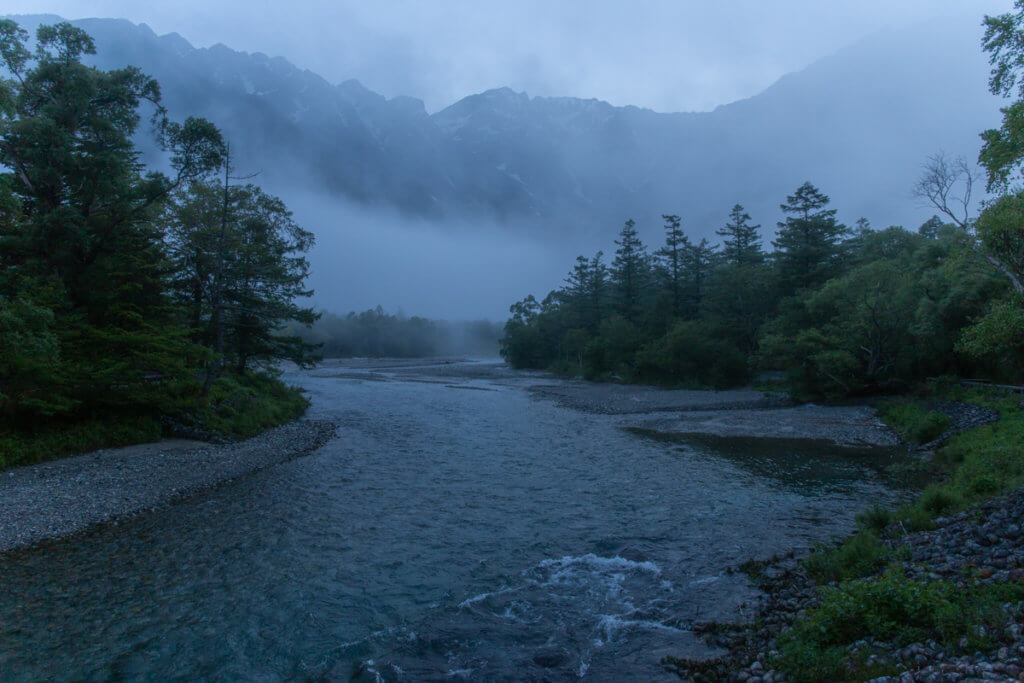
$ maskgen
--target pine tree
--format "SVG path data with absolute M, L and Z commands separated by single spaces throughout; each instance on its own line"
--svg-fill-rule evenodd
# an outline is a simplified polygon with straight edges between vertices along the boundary
M 671 302 L 673 317 L 680 317 L 684 311 L 684 305 L 685 273 L 688 256 L 692 247 L 688 238 L 682 230 L 680 217 L 676 215 L 662 215 L 665 225 L 666 238 L 664 246 L 657 253 L 658 262 L 664 277 Z
M 814 287 L 839 274 L 842 258 L 841 240 L 847 233 L 846 227 L 836 221 L 834 209 L 827 209 L 830 199 L 810 183 L 806 182 L 779 207 L 787 216 L 784 222 L 778 224 L 779 230 L 777 239 L 772 243 L 776 250 L 775 260 L 781 287 L 786 294 Z
M 635 229 L 635 222 L 631 219 L 626 222 L 615 243 L 617 247 L 612 269 L 612 275 L 616 297 L 616 310 L 625 320 L 635 324 L 639 321 L 642 307 L 642 296 L 647 283 L 648 259 L 646 250 Z
M 750 216 L 739 203 L 732 208 L 729 216 L 729 220 L 721 230 L 717 230 L 716 234 L 724 238 L 722 255 L 726 263 L 733 265 L 755 265 L 764 261 L 764 254 L 760 244 L 759 225 L 752 225 Z
M 685 252 L 685 282 L 683 304 L 683 316 L 687 318 L 694 318 L 698 316 L 706 291 L 707 281 L 712 271 L 717 255 L 714 247 L 705 237 L 697 244 L 690 243 Z
M 233 186 L 228 184 L 229 172 L 223 184 L 205 182 L 192 184 L 187 192 L 180 193 L 170 213 L 167 233 L 172 252 L 174 294 L 186 314 L 192 339 L 212 349 L 215 362 L 208 364 L 207 388 L 229 362 L 236 372 L 243 372 L 255 361 L 291 360 L 303 366 L 311 360 L 311 348 L 297 337 L 278 334 L 278 328 L 291 321 L 310 325 L 318 316 L 310 309 L 299 306 L 295 300 L 310 295 L 303 284 L 310 268 L 304 254 L 313 245 L 313 236 L 296 224 L 283 202 L 250 184 Z
M 25 49 L 26 33 L 10 20 L 0 20 L 0 63 L 14 78 L 0 86 L 3 112 L 0 122 L 0 166 L 10 169 L 3 182 L 20 209 L 17 220 L 0 224 L 0 297 L 31 297 L 52 314 L 57 343 L 53 360 L 60 387 L 50 387 L 51 392 L 66 392 L 65 406 L 118 406 L 139 411 L 168 400 L 175 392 L 167 390 L 176 378 L 188 382 L 188 352 L 165 288 L 162 234 L 156 223 L 162 204 L 178 184 L 201 175 L 219 162 L 221 139 L 211 123 L 191 118 L 181 126 L 168 121 L 161 107 L 159 85 L 133 67 L 106 72 L 83 64 L 82 57 L 96 53 L 93 41 L 86 33 L 66 23 L 39 27 L 34 57 Z M 148 101 L 155 109 L 153 120 L 161 141 L 170 149 L 175 178 L 143 170 L 131 139 L 140 121 L 139 107 Z

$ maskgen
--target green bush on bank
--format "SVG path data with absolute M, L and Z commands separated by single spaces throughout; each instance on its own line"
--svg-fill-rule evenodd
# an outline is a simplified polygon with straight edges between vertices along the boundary
M 949 428 L 950 422 L 948 417 L 941 412 L 926 410 L 914 402 L 904 399 L 891 399 L 879 403 L 877 407 L 879 417 L 888 425 L 897 431 L 908 441 L 915 444 L 923 444 L 932 441 L 940 436 Z
M 957 434 L 935 457 L 941 480 L 928 486 L 916 500 L 892 512 L 876 506 L 857 518 L 862 529 L 835 549 L 819 551 L 805 560 L 805 566 L 816 582 L 837 584 L 822 589 L 822 603 L 795 622 L 793 628 L 780 637 L 780 655 L 775 665 L 799 681 L 850 679 L 861 680 L 893 672 L 866 666 L 866 653 L 853 657 L 844 646 L 861 639 L 873 637 L 902 644 L 930 639 L 953 645 L 966 635 L 969 652 L 993 646 L 995 641 L 978 633 L 1000 633 L 1007 617 L 998 605 L 1024 599 L 1024 584 L 1017 582 L 978 585 L 963 591 L 945 582 L 923 582 L 907 579 L 896 566 L 875 577 L 878 571 L 895 558 L 895 553 L 878 538 L 881 533 L 900 533 L 930 528 L 934 519 L 961 511 L 975 504 L 1024 486 L 1024 412 L 1018 395 L 1000 391 L 954 389 L 947 396 L 1001 411 L 1001 421 Z M 918 416 L 926 411 L 906 410 L 906 400 L 894 414 Z
M 858 579 L 822 589 L 822 601 L 779 638 L 779 655 L 774 664 L 798 681 L 843 680 L 863 680 L 888 673 L 880 667 L 866 667 L 863 659 L 854 658 L 844 646 L 871 637 L 904 646 L 931 639 L 950 647 L 972 652 L 993 647 L 1009 618 L 1000 608 L 1003 603 L 1024 600 L 1024 584 L 1017 583 L 976 585 L 964 590 L 946 582 L 923 582 L 906 578 L 899 568 L 893 566 L 877 579 Z M 959 648 L 959 641 L 967 637 L 967 648 Z
M 997 410 L 1000 414 L 1000 421 L 956 434 L 936 455 L 935 464 L 939 471 L 940 481 L 927 487 L 918 499 L 896 511 L 895 516 L 908 531 L 929 528 L 932 519 L 961 511 L 977 503 L 1024 486 L 1024 412 L 1017 394 L 1000 390 L 973 390 L 955 392 L 952 396 L 970 403 Z
M 863 529 L 839 546 L 830 550 L 820 549 L 809 556 L 804 562 L 809 574 L 820 584 L 856 579 L 872 575 L 886 565 L 893 558 L 893 551 L 878 539 L 874 533 L 867 529 Z
M 100 449 L 132 445 L 156 441 L 166 435 L 158 419 L 152 415 L 111 413 L 103 417 L 71 421 L 54 420 L 0 435 L 0 469 L 33 464 L 68 455 Z M 248 373 L 240 376 L 225 376 L 215 382 L 205 404 L 200 408 L 180 417 L 180 421 L 228 439 L 243 439 L 301 416 L 310 404 L 298 388 L 286 385 L 277 378 L 264 374 Z
M 38 428 L 0 434 L 0 469 L 33 464 L 66 455 L 104 448 L 124 446 L 154 441 L 160 438 L 162 431 L 159 422 L 151 416 L 111 415 L 107 417 L 73 422 L 54 421 Z
M 208 403 L 198 414 L 198 420 L 203 428 L 228 438 L 239 439 L 250 437 L 266 429 L 299 417 L 304 413 L 309 403 L 297 387 L 288 386 L 275 377 L 256 373 L 248 373 L 240 376 L 226 376 L 219 379 L 212 386 Z

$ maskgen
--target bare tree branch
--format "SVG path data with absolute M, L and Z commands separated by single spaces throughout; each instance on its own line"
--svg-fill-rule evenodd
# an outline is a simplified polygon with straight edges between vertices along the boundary
M 971 204 L 974 184 L 978 176 L 976 172 L 962 157 L 950 158 L 943 151 L 928 157 L 922 175 L 914 189 L 915 196 L 926 201 L 941 213 L 946 216 L 962 229 L 968 230 L 972 221 Z

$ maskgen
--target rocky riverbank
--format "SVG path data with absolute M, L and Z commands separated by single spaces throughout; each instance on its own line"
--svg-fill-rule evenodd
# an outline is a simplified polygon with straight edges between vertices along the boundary
M 95 525 L 129 517 L 174 502 L 221 483 L 313 452 L 336 436 L 336 425 L 330 421 L 296 420 L 241 442 L 215 445 L 192 441 L 169 441 L 99 451 L 0 473 L 0 553 L 77 533 Z
M 903 535 L 886 542 L 901 562 L 906 577 L 912 580 L 949 583 L 966 592 L 973 586 L 990 586 L 1024 581 L 1024 488 L 1009 495 L 982 504 L 958 514 L 936 520 L 932 530 Z M 693 627 L 709 645 L 726 649 L 726 655 L 707 661 L 666 658 L 665 665 L 685 679 L 744 681 L 748 683 L 768 683 L 791 680 L 786 674 L 772 667 L 778 656 L 778 635 L 820 602 L 821 593 L 803 564 L 792 556 L 774 559 L 763 565 L 744 568 L 756 572 L 764 594 L 751 622 L 741 625 L 697 624 Z M 956 643 L 939 643 L 934 640 L 903 644 L 868 638 L 848 644 L 847 649 L 854 658 L 861 652 L 866 666 L 891 673 L 873 680 L 903 683 L 966 680 L 1024 680 L 1024 601 L 1002 602 L 997 608 L 1005 614 L 997 631 L 991 631 L 991 625 L 977 624 L 974 635 L 987 638 L 991 647 L 975 650 L 965 635 Z M 878 575 L 866 581 L 878 581 Z

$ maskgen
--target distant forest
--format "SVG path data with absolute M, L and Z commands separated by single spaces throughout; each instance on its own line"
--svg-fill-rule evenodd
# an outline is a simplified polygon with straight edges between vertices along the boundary
M 317 345 L 322 356 L 328 358 L 359 357 L 394 357 L 403 358 L 445 356 L 496 357 L 499 352 L 499 342 L 502 332 L 501 325 L 487 320 L 471 321 L 447 321 L 387 314 L 380 306 L 360 313 L 352 312 L 344 316 L 326 313 L 311 327 L 295 323 L 288 328 L 288 332 L 299 336 L 308 344 Z
M 517 368 L 542 368 L 589 377 L 688 386 L 730 387 L 748 383 L 761 371 L 784 371 L 790 392 L 805 399 L 899 392 L 928 377 L 951 374 L 1020 382 L 1024 365 L 1024 314 L 1020 282 L 1024 279 L 1024 193 L 1007 193 L 989 204 L 975 221 L 968 212 L 974 179 L 968 164 L 939 155 L 932 158 L 916 190 L 948 218 L 934 217 L 913 231 L 896 226 L 876 231 L 862 218 L 852 229 L 838 222 L 828 196 L 810 183 L 803 184 L 780 206 L 785 216 L 769 253 L 763 249 L 759 225 L 737 204 L 720 230 L 721 244 L 688 239 L 679 216 L 665 215 L 665 243 L 653 253 L 640 241 L 633 221 L 625 222 L 610 264 L 600 252 L 589 259 L 580 255 L 562 287 L 538 301 L 531 295 L 513 305 L 502 342 L 502 355 Z M 1002 179 L 996 166 L 990 187 L 997 188 Z M 1000 140 L 991 137 L 985 153 L 993 153 Z
M 676 385 L 727 387 L 748 383 L 763 371 L 783 372 L 789 392 L 804 400 L 902 392 L 933 376 L 958 375 L 1021 383 L 1024 379 L 1024 100 L 1024 46 L 1020 41 L 1024 4 L 1018 1 L 1018 13 L 986 18 L 983 46 L 991 65 L 989 91 L 1012 101 L 1002 110 L 1002 126 L 981 132 L 980 177 L 974 164 L 939 153 L 927 159 L 913 193 L 939 213 L 912 231 L 896 225 L 877 231 L 863 218 L 850 227 L 839 222 L 828 196 L 808 181 L 785 198 L 770 251 L 763 246 L 760 227 L 738 203 L 717 231 L 721 243 L 690 240 L 678 215 L 665 215 L 665 243 L 652 253 L 640 240 L 632 220 L 625 221 L 610 265 L 600 252 L 590 258 L 579 256 L 564 285 L 539 301 L 531 295 L 511 306 L 500 352 L 515 367 L 550 369 L 589 377 Z M 978 203 L 982 180 L 987 197 Z

